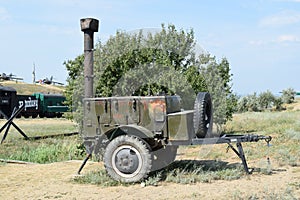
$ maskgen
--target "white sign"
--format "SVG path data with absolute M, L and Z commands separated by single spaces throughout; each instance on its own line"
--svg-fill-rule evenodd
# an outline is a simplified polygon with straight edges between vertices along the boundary
M 24 104 L 25 101 L 25 110 L 24 108 L 25 112 L 27 108 L 34 108 L 34 106 L 37 111 L 38 109 L 38 100 L 31 100 L 31 97 L 29 97 L 28 100 L 20 101 L 19 102 L 19 107 L 22 107 Z

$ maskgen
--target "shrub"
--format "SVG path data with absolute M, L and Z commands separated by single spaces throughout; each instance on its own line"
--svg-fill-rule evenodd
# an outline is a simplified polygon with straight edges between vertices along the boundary
M 290 88 L 287 89 L 282 91 L 282 99 L 283 103 L 285 103 L 289 104 L 294 102 L 296 93 L 294 89 Z
M 259 95 L 257 101 L 258 99 L 259 108 L 260 110 L 264 110 L 272 108 L 274 104 L 276 98 L 275 97 L 268 89 L 266 92 L 259 93 L 261 94 Z
M 254 112 L 258 112 L 272 109 L 273 108 L 276 110 L 282 110 L 283 108 L 282 106 L 283 102 L 281 97 L 277 97 L 272 94 L 268 89 L 267 91 L 263 92 L 258 95 L 255 93 L 242 97 L 238 100 L 237 107 L 237 112 L 245 112 L 249 111 Z

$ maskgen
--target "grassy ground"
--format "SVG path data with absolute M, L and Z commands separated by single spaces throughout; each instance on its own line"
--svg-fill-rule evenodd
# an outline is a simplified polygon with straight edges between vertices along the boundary
M 102 164 L 98 165 L 96 171 L 90 171 L 86 170 L 83 176 L 72 179 L 68 195 L 73 193 L 77 185 L 73 182 L 85 184 L 84 186 L 80 185 L 77 190 L 81 191 L 83 187 L 88 187 L 92 184 L 102 186 L 93 189 L 90 193 L 100 190 L 109 195 L 105 199 L 109 199 L 110 195 L 117 194 L 121 195 L 136 194 L 136 190 L 140 189 L 140 199 L 145 197 L 145 192 L 149 190 L 161 197 L 166 195 L 161 194 L 162 191 L 171 191 L 176 195 L 180 194 L 179 189 L 183 187 L 182 194 L 189 188 L 194 188 L 193 193 L 190 192 L 190 199 L 198 199 L 202 196 L 197 192 L 202 191 L 210 193 L 226 193 L 229 199 L 298 199 L 300 186 L 299 178 L 300 154 L 300 113 L 299 102 L 289 106 L 286 112 L 243 113 L 234 115 L 233 121 L 226 124 L 225 132 L 236 134 L 252 134 L 271 135 L 273 138 L 271 142 L 272 146 L 268 147 L 263 140 L 256 143 L 243 143 L 244 149 L 249 166 L 255 168 L 254 175 L 246 176 L 242 168 L 240 159 L 230 150 L 226 152 L 227 145 L 223 144 L 218 145 L 196 146 L 180 147 L 176 161 L 167 168 L 153 173 L 141 184 L 145 186 L 158 185 L 162 187 L 147 187 L 147 189 L 141 189 L 136 185 L 128 187 L 108 187 L 124 185 L 111 179 L 106 173 Z M 82 159 L 85 155 L 81 145 L 82 141 L 79 136 L 61 137 L 32 141 L 26 141 L 12 127 L 7 138 L 0 146 L 0 158 L 20 160 L 41 163 L 48 163 L 73 159 Z M 25 131 L 28 137 L 59 134 L 77 131 L 76 125 L 65 119 L 18 119 L 14 121 Z M 282 185 L 282 179 L 291 176 L 284 186 L 287 190 L 268 189 L 270 185 Z M 57 176 L 51 175 L 54 180 L 52 185 L 57 185 Z M 31 187 L 41 181 L 45 177 L 41 176 Z M 24 177 L 25 184 L 33 177 Z M 11 167 L 5 174 L 13 174 Z M 37 166 L 46 166 L 46 170 L 53 164 Z M 19 187 L 13 191 L 20 190 L 19 183 L 14 183 Z M 64 177 L 70 172 L 61 172 Z M 58 188 L 54 188 L 53 193 L 57 194 Z M 0 121 L 0 126 L 5 123 L 4 119 Z M 228 190 L 227 185 L 236 190 Z M 291 173 L 280 172 L 285 169 Z M 38 174 L 47 173 L 40 170 Z M 61 167 L 67 164 L 59 163 Z M 266 161 L 269 156 L 270 164 Z M 63 184 L 69 183 L 64 179 Z M 31 169 L 36 170 L 34 164 Z M 280 179 L 273 180 L 280 175 Z M 113 193 L 107 193 L 109 189 Z M 75 166 L 76 170 L 80 163 Z M 59 170 L 55 167 L 54 172 Z M 0 138 L 4 135 L 2 131 Z M 122 189 L 127 191 L 121 193 Z M 266 185 L 262 184 L 265 180 Z M 5 185 L 14 185 L 10 183 Z M 26 169 L 29 165 L 22 169 Z
M 250 167 L 254 167 L 256 172 L 266 174 L 271 174 L 273 169 L 283 166 L 300 166 L 300 110 L 289 109 L 289 111 L 279 112 L 246 113 L 234 115 L 233 121 L 227 123 L 225 129 L 226 133 L 243 134 L 250 133 L 255 134 L 272 136 L 271 146 L 268 147 L 264 141 L 260 141 L 257 143 L 243 143 L 244 150 Z M 245 176 L 242 168 L 240 159 L 230 150 L 226 152 L 227 145 L 222 144 L 218 145 L 196 146 L 180 147 L 178 152 L 177 161 L 166 168 L 157 172 L 152 173 L 149 178 L 145 181 L 145 185 L 155 185 L 165 182 L 186 183 L 209 182 L 216 180 L 229 180 L 238 179 Z M 83 159 L 84 155 L 81 144 L 82 142 L 79 136 L 51 138 L 33 141 L 26 141 L 12 128 L 7 138 L 0 147 L 0 158 L 22 160 L 31 162 L 46 163 L 74 159 Z M 65 119 L 19 119 L 15 121 L 25 132 L 29 137 L 36 136 L 59 134 L 77 131 L 76 126 L 71 122 Z M 75 179 L 78 183 L 92 183 L 104 186 L 120 185 L 121 184 L 110 179 L 106 174 L 104 168 L 99 171 L 93 171 L 82 177 Z M 266 161 L 269 156 L 271 164 Z M 1 120 L 0 125 L 6 121 Z
M 38 140 L 24 140 L 23 136 L 18 133 L 15 128 L 11 127 L 6 139 L 0 147 L 0 159 L 9 159 L 40 163 L 47 163 L 75 159 L 82 159 L 85 154 L 83 150 L 81 145 L 82 141 L 78 135 L 67 137 L 57 137 Z M 26 119 L 22 118 L 14 120 L 14 121 L 25 133 L 30 139 L 37 136 L 58 135 L 65 133 L 69 133 L 76 132 L 77 128 L 71 121 L 64 119 Z M 5 120 L 0 120 L 0 126 L 5 123 Z M 3 131 L 0 136 L 3 137 L 4 131 Z
M 254 134 L 271 136 L 273 138 L 269 146 L 265 141 L 261 141 L 252 143 L 243 143 L 244 150 L 247 158 L 248 164 L 257 173 L 270 175 L 275 171 L 280 169 L 281 166 L 300 166 L 300 111 L 289 110 L 284 112 L 272 112 L 236 114 L 231 122 L 227 123 L 225 129 L 227 133 L 240 134 Z M 145 185 L 156 185 L 165 182 L 170 182 L 188 184 L 186 183 L 209 182 L 216 180 L 231 180 L 238 179 L 245 176 L 240 159 L 230 149 L 227 153 L 227 144 L 221 144 L 219 145 L 193 146 L 188 146 L 180 147 L 178 153 L 177 160 L 168 167 L 162 170 L 152 173 L 149 178 L 145 181 Z M 76 181 L 80 183 L 91 183 L 103 186 L 113 186 L 122 184 L 112 180 L 108 177 L 104 170 L 90 172 L 85 176 L 77 178 Z
M 249 151 L 248 156 L 253 159 L 258 155 L 261 156 L 267 156 L 264 154 L 268 153 L 281 165 L 289 165 L 294 166 L 300 164 L 300 147 L 299 149 L 300 141 L 300 111 L 287 111 L 285 112 L 254 113 L 250 113 L 240 114 L 235 116 L 233 121 L 227 124 L 226 129 L 229 132 L 254 132 L 265 135 L 271 135 L 273 138 L 271 144 L 273 145 L 269 148 L 255 148 L 252 143 L 249 148 L 245 151 Z

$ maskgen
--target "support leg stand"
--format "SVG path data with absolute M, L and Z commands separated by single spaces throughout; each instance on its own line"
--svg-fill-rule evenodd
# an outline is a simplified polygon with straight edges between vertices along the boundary
M 77 173 L 79 176 L 83 168 L 86 164 L 89 158 L 90 158 L 92 154 L 88 154 L 86 158 L 85 158 L 78 171 Z
M 244 169 L 247 174 L 251 174 L 251 172 L 249 170 L 245 156 L 241 142 L 237 142 L 236 145 L 238 149 L 237 151 L 229 142 L 228 144 L 231 149 L 238 155 L 242 162 Z

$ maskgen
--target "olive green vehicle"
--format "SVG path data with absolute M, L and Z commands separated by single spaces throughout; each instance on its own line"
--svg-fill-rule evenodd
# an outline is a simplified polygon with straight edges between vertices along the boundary
M 212 103 L 210 94 L 206 92 L 198 93 L 194 102 L 193 110 L 184 110 L 182 104 L 181 97 L 176 95 L 172 96 L 122 96 L 94 98 L 93 89 L 93 37 L 94 32 L 98 32 L 99 20 L 91 18 L 80 19 L 81 29 L 84 33 L 84 91 L 85 91 L 83 103 L 84 114 L 82 135 L 88 156 L 83 162 L 78 172 L 78 175 L 92 154 L 98 155 L 104 162 L 105 167 L 109 175 L 114 179 L 123 182 L 137 182 L 147 177 L 150 172 L 164 168 L 175 160 L 177 149 L 179 145 L 192 145 L 217 144 L 226 143 L 241 159 L 246 172 L 250 174 L 242 147 L 242 142 L 256 142 L 263 139 L 269 143 L 272 137 L 253 135 L 230 135 L 214 136 L 212 133 Z M 233 147 L 232 143 L 236 143 L 237 149 Z
M 119 97 L 97 98 L 89 98 L 84 100 L 84 131 L 83 136 L 85 145 L 89 153 L 94 153 L 103 158 L 107 172 L 114 179 L 125 182 L 134 182 L 139 181 L 147 176 L 152 171 L 165 167 L 175 160 L 178 145 L 190 145 L 193 143 L 192 139 L 204 137 L 211 132 L 212 124 L 212 108 L 211 99 L 209 93 L 199 93 L 195 101 L 195 110 L 183 110 L 180 96 L 137 96 Z

